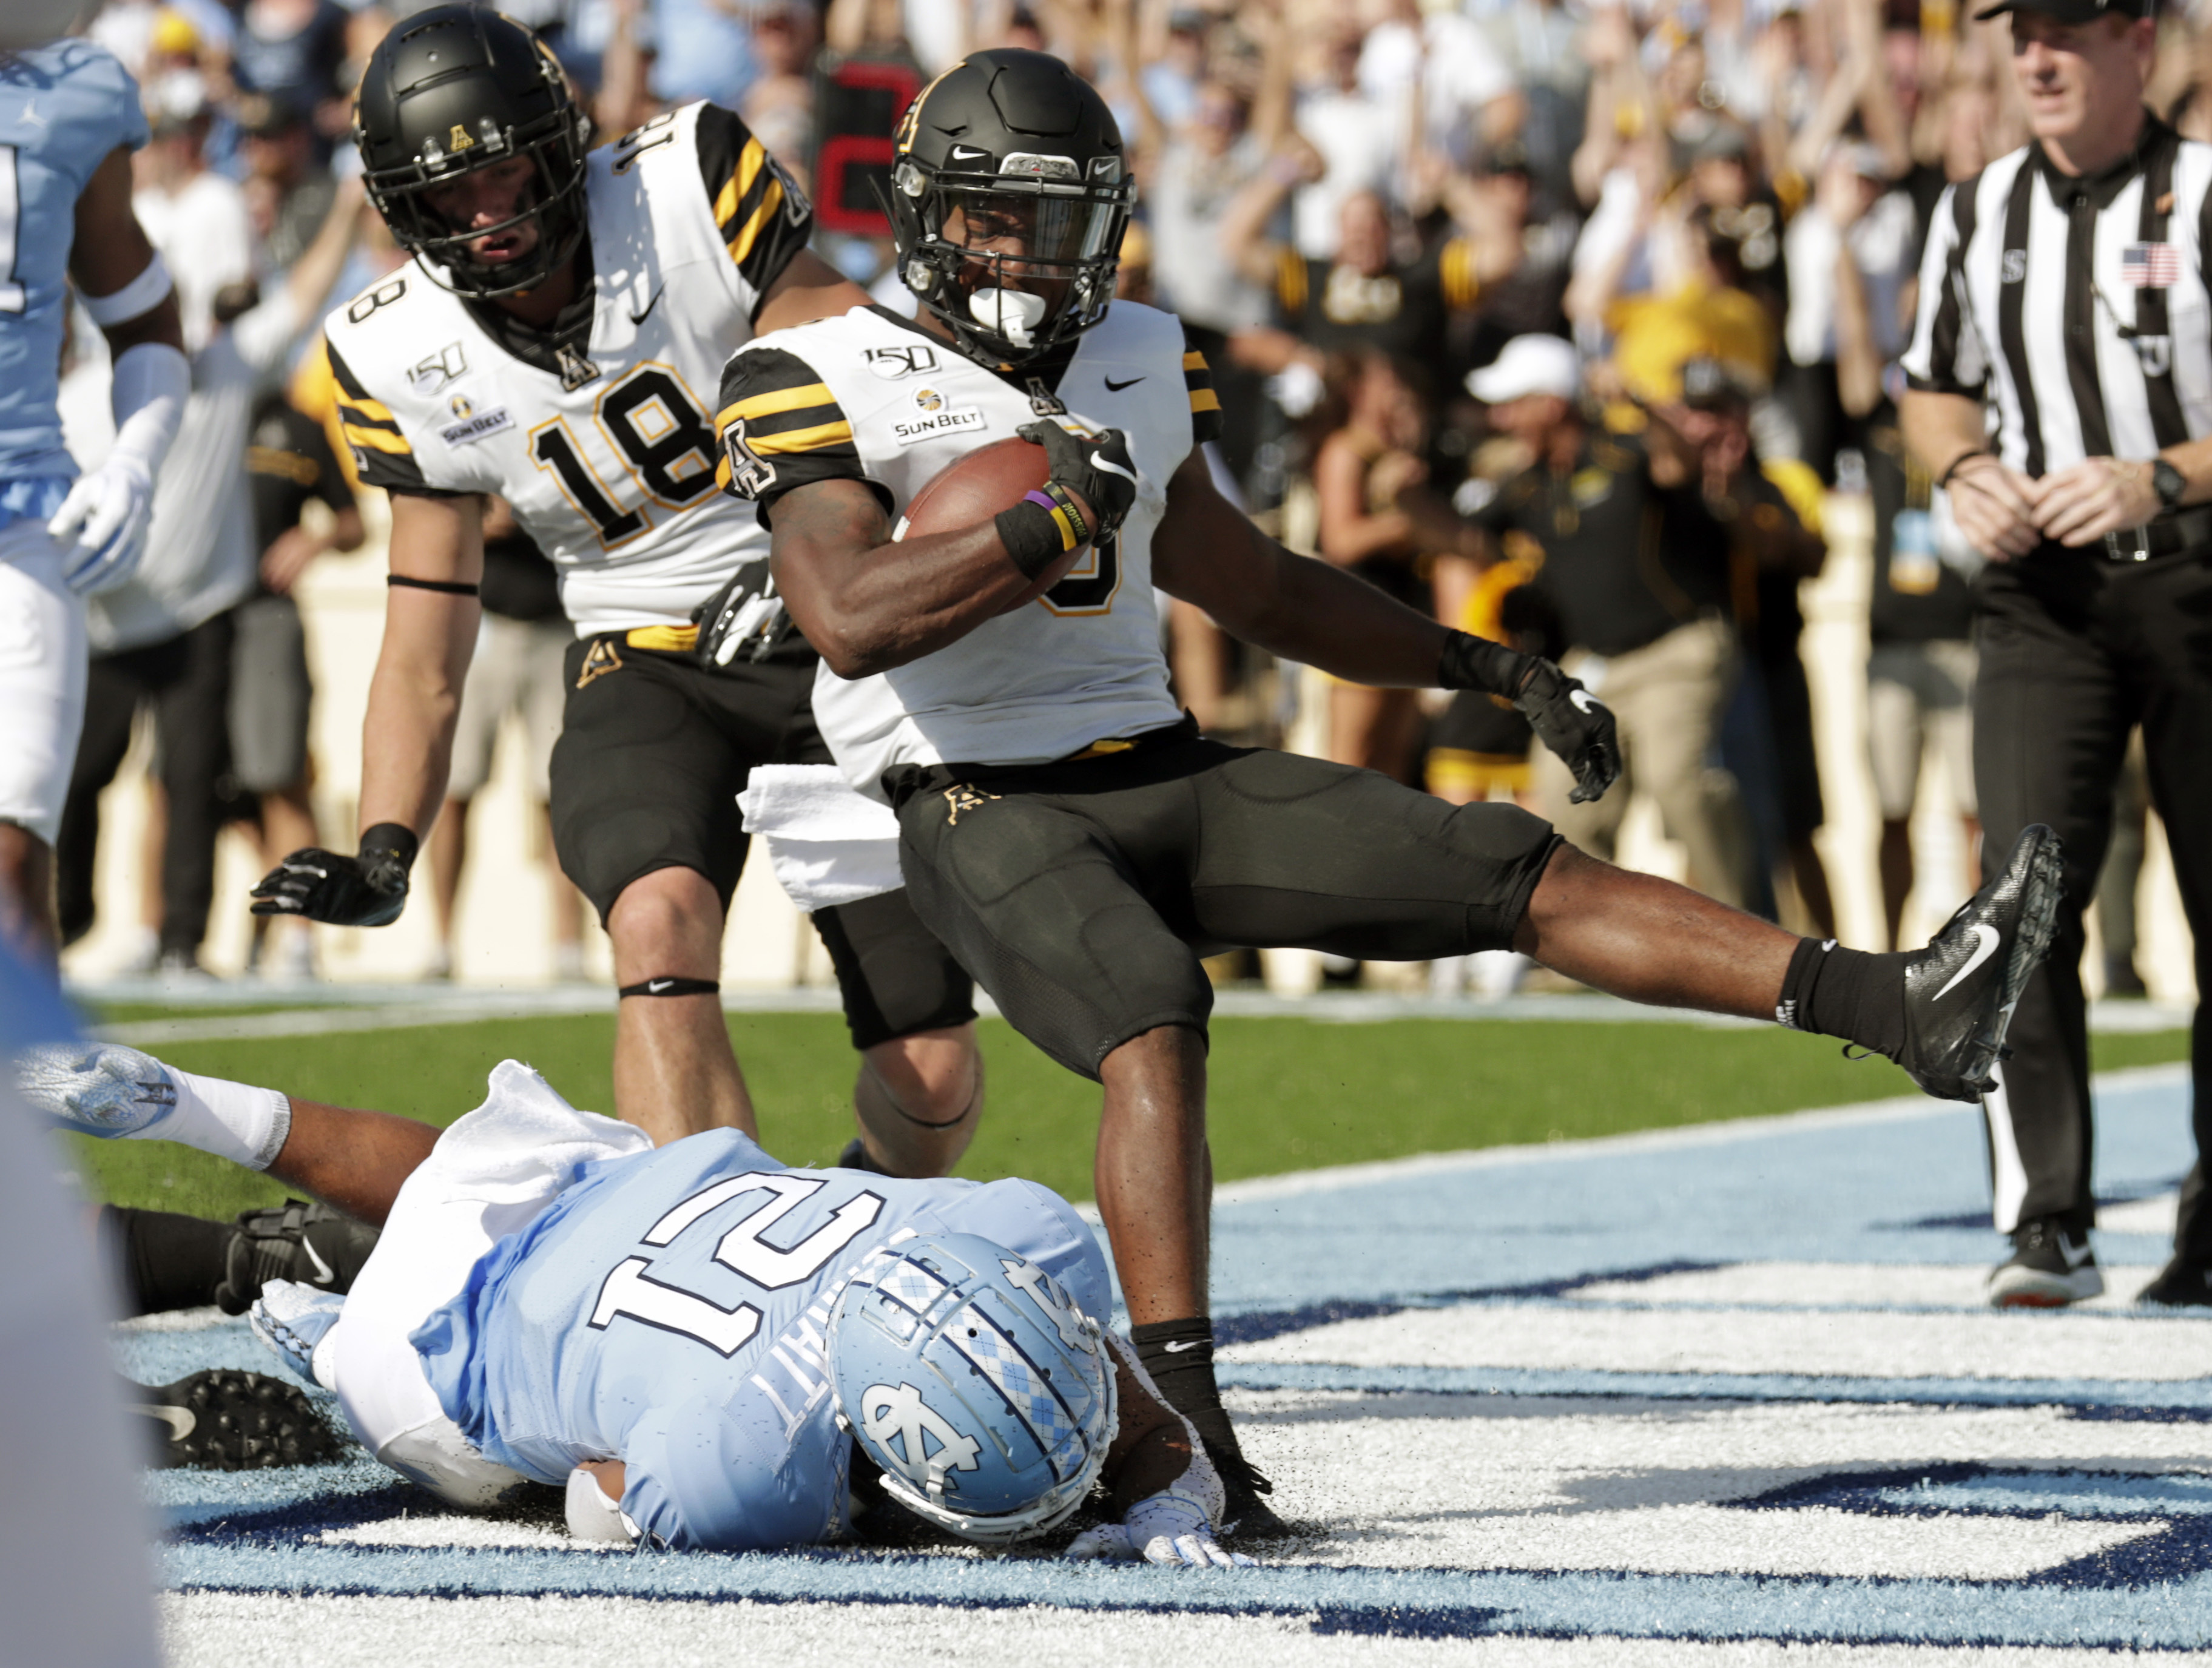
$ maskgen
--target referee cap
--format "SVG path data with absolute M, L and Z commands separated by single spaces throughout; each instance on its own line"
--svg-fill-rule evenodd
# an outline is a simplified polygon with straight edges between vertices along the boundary
M 1974 13 L 1976 21 L 1986 21 L 2004 14 L 2018 11 L 2031 11 L 2046 15 L 2063 24 L 2075 25 L 2088 23 L 2103 17 L 2115 15 L 2136 20 L 2154 15 L 2156 0 L 2001 0 Z

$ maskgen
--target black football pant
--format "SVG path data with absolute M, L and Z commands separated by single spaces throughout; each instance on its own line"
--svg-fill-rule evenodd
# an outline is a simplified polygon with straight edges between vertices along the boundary
M 2002 861 L 2023 826 L 2047 823 L 2063 840 L 2066 886 L 2051 953 L 2025 990 L 2007 1037 L 2013 1056 L 1998 1068 L 2002 1092 L 1988 1100 L 1996 1226 L 2004 1230 L 2045 1216 L 2077 1233 L 2093 1224 L 2092 1135 L 2086 1005 L 2078 971 L 2084 947 L 2083 916 L 2111 838 L 2115 785 L 2133 726 L 2142 726 L 2153 801 L 2165 822 L 2183 902 L 2195 939 L 2198 989 L 2212 989 L 2212 551 L 2188 552 L 2134 564 L 2046 545 L 2021 561 L 1990 564 L 1978 582 L 1975 636 L 1980 667 L 1973 698 L 1975 776 L 1985 831 L 1984 874 Z M 2175 1247 L 2191 1259 L 2212 1263 L 2212 1211 L 2197 1186 L 2188 1190 Z M 2193 1030 L 2192 1068 L 2201 1086 L 2212 1065 L 2212 1037 L 2200 1004 Z M 2200 1164 L 2212 1131 L 2212 1106 L 2197 1094 L 2193 1116 Z
M 1559 840 L 1549 825 L 1510 804 L 1451 805 L 1374 772 L 1317 759 L 1200 740 L 1189 720 L 1110 756 L 1029 766 L 905 765 L 884 778 L 900 816 L 902 864 L 915 911 L 998 1002 L 1006 1018 L 1038 1048 L 1070 1069 L 1096 1080 L 1108 1054 L 1142 1032 L 1167 1025 L 1206 1031 L 1213 996 L 1200 957 L 1231 947 L 1304 947 L 1364 959 L 1425 959 L 1508 947 Z
M 62 940 L 70 943 L 89 930 L 94 921 L 94 861 L 100 829 L 99 795 L 112 782 L 128 749 L 133 718 L 142 704 L 153 709 L 160 779 L 167 799 L 167 819 L 161 867 L 162 919 L 158 937 L 161 951 L 196 952 L 205 934 L 213 896 L 216 843 L 226 813 L 221 786 L 229 767 L 228 726 L 234 623 L 228 612 L 166 642 L 90 660 L 85 718 L 56 848 L 58 899 Z

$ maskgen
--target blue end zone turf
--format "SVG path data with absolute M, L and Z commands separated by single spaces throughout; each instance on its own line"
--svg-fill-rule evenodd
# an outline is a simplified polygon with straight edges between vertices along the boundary
M 635 1605 L 640 1653 L 652 1653 L 653 1605 L 678 1599 L 871 1607 L 1068 1608 L 1099 1620 L 1165 1611 L 1288 1620 L 1312 1633 L 1443 1641 L 1492 1636 L 1944 1645 L 1984 1649 L 1993 1665 L 2027 1646 L 2181 1650 L 2205 1645 L 2212 1618 L 2212 1316 L 2134 1308 L 2129 1299 L 2165 1254 L 2156 1214 L 2190 1159 L 2186 1078 L 2165 1068 L 2106 1081 L 2100 1093 L 2098 1172 L 2120 1202 L 2098 1243 L 2113 1293 L 2065 1314 L 1992 1314 L 1978 1291 L 2003 1242 L 1979 1222 L 1984 1160 L 1976 1111 L 1925 1102 L 1425 1162 L 1223 1190 L 1215 1240 L 1224 1380 L 1282 1512 L 1314 1530 L 1257 1571 L 1198 1574 L 1066 1563 L 1035 1553 L 926 1555 L 860 1549 L 740 1557 L 586 1551 L 568 1543 L 556 1505 L 503 1519 L 451 1514 L 371 1463 L 240 1476 L 169 1471 L 148 1481 L 170 1525 L 165 1578 L 185 1592 L 417 1597 L 601 1595 Z M 272 1367 L 239 1322 L 125 1329 L 118 1343 L 126 1371 L 161 1382 L 206 1365 Z

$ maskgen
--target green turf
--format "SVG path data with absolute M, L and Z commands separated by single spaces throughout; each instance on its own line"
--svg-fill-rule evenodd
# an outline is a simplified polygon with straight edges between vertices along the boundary
M 1877 1099 L 1910 1092 L 1904 1074 L 1881 1060 L 1844 1061 L 1836 1044 L 1769 1028 L 1722 1030 L 1658 1024 L 1409 1020 L 1344 1026 L 1286 1018 L 1218 1020 L 1211 1061 L 1211 1137 L 1219 1180 L 1449 1149 L 1593 1136 Z M 383 1109 L 445 1123 L 477 1103 L 489 1064 L 506 1055 L 530 1061 L 575 1105 L 610 1111 L 611 1018 L 585 1014 L 305 1038 L 173 1044 L 165 1056 L 192 1071 L 270 1084 L 304 1098 Z M 989 1110 L 961 1173 L 983 1178 L 1020 1173 L 1077 1198 L 1089 1198 L 1098 1088 L 1055 1066 L 998 1021 L 981 1026 L 989 1077 Z M 853 1060 L 840 1018 L 825 1014 L 734 1014 L 730 1027 L 761 1112 L 764 1144 L 790 1163 L 829 1161 L 849 1136 Z M 78 1141 L 83 1175 L 100 1197 L 217 1217 L 282 1197 L 283 1188 L 223 1162 L 164 1143 Z M 2099 1069 L 2186 1059 L 2186 1032 L 2098 1037 L 2094 1051 Z

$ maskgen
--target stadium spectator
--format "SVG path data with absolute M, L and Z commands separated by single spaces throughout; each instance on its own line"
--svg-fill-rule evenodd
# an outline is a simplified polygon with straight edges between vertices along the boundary
M 498 738 L 512 715 L 520 727 L 537 863 L 544 872 L 549 894 L 553 977 L 562 983 L 582 979 L 582 899 L 552 861 L 550 758 L 561 731 L 566 691 L 562 658 L 575 636 L 561 603 L 557 575 L 552 564 L 518 526 L 506 502 L 494 498 L 485 517 L 484 569 L 479 594 L 484 614 L 463 694 L 444 806 L 432 832 L 428 851 L 441 943 L 426 973 L 431 979 L 450 979 L 456 965 L 457 898 L 470 852 L 469 815 L 472 802 L 490 778 Z
M 258 590 L 234 610 L 228 728 L 231 782 L 240 794 L 251 796 L 262 855 L 267 862 L 319 841 L 309 793 L 312 782 L 309 729 L 313 689 L 295 589 L 307 568 L 325 551 L 354 550 L 365 538 L 362 517 L 349 484 L 320 426 L 274 390 L 264 396 L 256 411 L 246 459 L 258 562 Z M 314 971 L 310 927 L 305 922 L 274 922 L 255 916 L 248 967 L 283 979 L 312 977 Z M 311 527 L 302 514 L 310 502 L 323 503 L 330 516 L 327 527 Z
M 167 806 L 158 953 L 164 972 L 194 975 L 213 894 L 215 842 L 222 819 L 217 786 L 229 763 L 228 726 L 236 606 L 258 587 L 258 555 L 245 467 L 253 411 L 328 295 L 352 246 L 362 198 L 357 185 L 341 191 L 313 246 L 270 295 L 234 317 L 209 308 L 208 335 L 193 353 L 193 386 L 182 428 L 156 484 L 146 560 L 131 581 L 91 600 L 87 618 L 94 650 L 84 725 L 58 844 L 58 890 L 64 942 L 81 937 L 94 923 L 93 867 L 99 832 L 99 795 L 119 768 L 138 709 L 153 708 Z M 80 423 L 72 442 L 88 454 L 106 449 Z M 193 235 L 169 225 L 189 247 Z
M 1906 192 L 1889 187 L 1887 160 L 1870 143 L 1845 143 L 1834 145 L 1820 170 L 1813 200 L 1790 223 L 1784 240 L 1790 287 L 1781 393 L 1795 424 L 1804 459 L 1832 486 L 1837 455 L 1846 448 L 1866 454 L 1869 426 L 1885 403 L 1881 374 L 1902 350 L 1907 323 L 1903 313 L 1918 254 L 1914 204 Z
M 257 256 L 257 269 L 264 273 L 288 270 L 303 253 L 326 217 L 336 191 L 335 181 L 319 160 L 317 138 L 306 116 L 296 108 L 262 94 L 240 100 L 236 113 L 241 132 L 240 156 L 246 171 L 243 184 Z
M 1979 561 L 1935 507 L 1933 482 L 1901 441 L 1893 408 L 1887 403 L 1869 431 L 1867 458 L 1874 520 L 1866 715 L 1869 754 L 1881 822 L 1878 862 L 1887 943 L 1899 945 L 1904 911 L 1916 880 L 1911 825 L 1927 754 L 1939 763 L 1947 808 L 1958 823 L 1970 874 L 1979 834 L 1973 777 L 1971 706 L 1975 664 L 1967 570 Z
M 1410 514 L 1396 507 L 1401 492 L 1423 480 L 1426 423 L 1416 369 L 1373 350 L 1333 356 L 1324 380 L 1327 391 L 1316 424 L 1322 431 L 1313 463 L 1322 557 L 1425 613 L 1432 608 L 1420 530 Z M 1401 782 L 1413 782 L 1422 718 L 1415 691 L 1381 689 L 1331 679 L 1328 757 L 1339 762 L 1373 769 Z
M 1710 763 L 1739 661 L 1729 618 L 1726 539 L 1700 494 L 1700 460 L 1694 445 L 1659 421 L 1643 437 L 1608 433 L 1588 421 L 1578 408 L 1582 381 L 1572 347 L 1553 337 L 1526 337 L 1509 344 L 1496 362 L 1468 378 L 1469 391 L 1490 406 L 1492 423 L 1528 446 L 1534 460 L 1472 517 L 1500 550 L 1507 533 L 1522 534 L 1544 554 L 1536 584 L 1558 616 L 1561 639 L 1571 649 L 1562 665 L 1600 695 L 1618 718 L 1624 760 L 1623 787 L 1652 796 L 1668 834 L 1686 847 L 1691 885 L 1711 897 L 1741 905 L 1747 896 L 1745 836 L 1735 782 Z M 1592 805 L 1570 803 L 1571 780 L 1547 752 L 1536 761 L 1537 793 L 1544 812 L 1575 844 L 1610 859 L 1630 794 L 1619 789 Z

